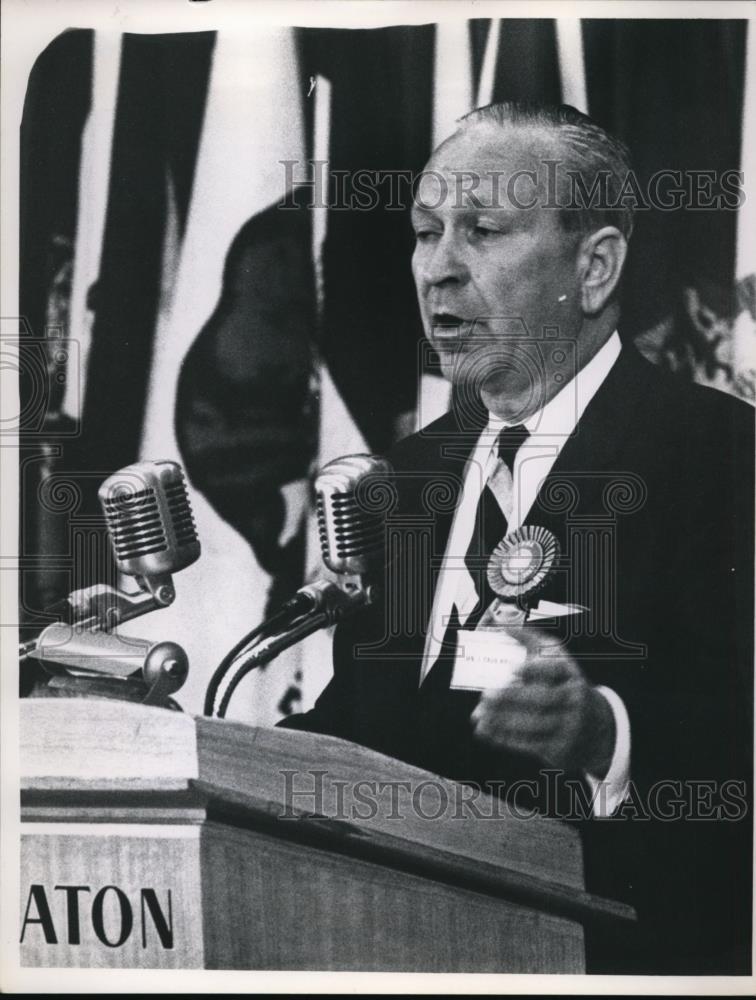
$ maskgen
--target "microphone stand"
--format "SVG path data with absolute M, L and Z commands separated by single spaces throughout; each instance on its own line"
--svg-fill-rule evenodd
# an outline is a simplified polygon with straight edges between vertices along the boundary
M 165 704 L 169 707 L 179 708 L 168 696 L 182 686 L 188 672 L 186 653 L 174 643 L 154 644 L 141 664 L 134 662 L 134 644 L 142 641 L 122 639 L 113 631 L 119 625 L 170 604 L 175 600 L 175 591 L 170 575 L 161 573 L 157 582 L 136 577 L 141 590 L 129 593 L 107 584 L 98 584 L 76 591 L 47 610 L 52 613 L 68 612 L 69 623 L 53 623 L 42 628 L 36 636 L 19 645 L 19 662 L 37 659 L 48 678 L 46 687 L 76 696 L 122 697 L 148 704 Z M 85 664 L 77 661 L 81 652 L 79 635 L 86 636 L 89 646 Z
M 52 613 L 63 611 L 67 606 L 70 610 L 71 624 L 82 630 L 94 632 L 109 632 L 118 625 L 168 605 L 175 599 L 175 591 L 171 585 L 147 592 L 143 590 L 128 593 L 106 584 L 96 584 L 87 588 L 72 592 L 69 597 L 48 609 Z M 20 661 L 24 660 L 36 650 L 40 635 L 19 645 Z

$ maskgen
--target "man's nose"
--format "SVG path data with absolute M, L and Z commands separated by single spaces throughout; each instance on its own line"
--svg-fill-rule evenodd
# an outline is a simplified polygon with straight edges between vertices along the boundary
M 440 237 L 437 241 L 427 248 L 421 259 L 421 277 L 426 284 L 437 286 L 451 284 L 464 284 L 469 277 L 469 270 L 464 254 L 464 249 L 460 244 L 459 240 L 454 234 L 448 233 Z

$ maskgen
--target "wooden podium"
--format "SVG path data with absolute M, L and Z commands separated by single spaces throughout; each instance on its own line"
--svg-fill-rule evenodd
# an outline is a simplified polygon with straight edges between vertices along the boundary
M 582 973 L 584 969 L 583 927 L 588 920 L 633 920 L 629 908 L 588 895 L 583 888 L 581 844 L 575 830 L 551 819 L 515 817 L 496 800 L 358 746 L 329 737 L 281 729 L 264 729 L 112 700 L 38 698 L 21 701 L 22 842 L 20 928 L 22 966 L 39 967 Z

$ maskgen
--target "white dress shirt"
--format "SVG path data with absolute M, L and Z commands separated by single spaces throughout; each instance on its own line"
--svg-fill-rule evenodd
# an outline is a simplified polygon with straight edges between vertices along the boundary
M 523 422 L 530 435 L 515 455 L 512 472 L 513 489 L 511 514 L 508 519 L 508 531 L 513 531 L 523 524 L 544 480 L 549 473 L 562 447 L 575 428 L 583 412 L 617 360 L 622 346 L 616 331 L 584 367 L 547 403 Z M 454 605 L 458 610 L 460 621 L 464 622 L 478 603 L 474 582 L 465 565 L 465 555 L 470 545 L 479 499 L 489 477 L 498 463 L 497 437 L 507 423 L 491 413 L 490 417 L 465 466 L 462 493 L 453 520 L 444 558 L 438 578 L 423 656 L 421 683 L 437 660 Z M 630 775 L 630 725 L 623 701 L 611 688 L 597 687 L 609 703 L 614 716 L 616 736 L 614 753 L 608 773 L 603 781 L 586 774 L 594 798 L 593 813 L 596 817 L 610 815 L 625 798 Z

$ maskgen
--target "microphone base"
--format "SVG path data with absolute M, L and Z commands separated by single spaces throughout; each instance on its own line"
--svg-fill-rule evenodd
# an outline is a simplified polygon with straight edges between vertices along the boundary
M 159 707 L 177 711 L 183 711 L 180 705 L 168 696 L 156 701 L 149 698 L 152 688 L 142 681 L 134 678 L 90 677 L 77 676 L 66 674 L 58 674 L 36 682 L 27 696 L 35 698 L 74 698 L 113 699 L 139 703 L 147 703 L 154 707 Z

